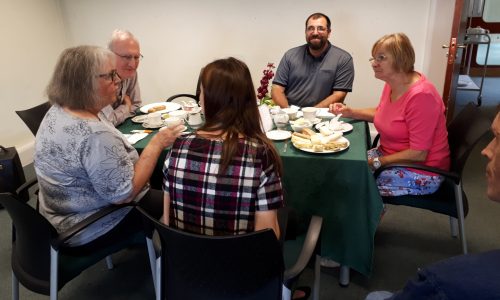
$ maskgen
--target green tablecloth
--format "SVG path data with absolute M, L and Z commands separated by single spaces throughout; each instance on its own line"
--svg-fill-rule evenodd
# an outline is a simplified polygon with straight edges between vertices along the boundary
M 354 126 L 353 131 L 344 135 L 350 142 L 350 147 L 344 151 L 332 154 L 314 154 L 304 152 L 293 147 L 289 141 L 275 143 L 283 162 L 284 170 L 284 176 L 283 180 L 286 204 L 296 209 L 302 216 L 319 215 L 324 218 L 321 240 L 321 256 L 330 258 L 367 276 L 371 275 L 374 247 L 373 242 L 382 209 L 382 202 L 372 175 L 367 164 L 366 151 L 367 136 L 364 122 L 350 120 L 346 120 Z M 161 169 L 164 157 L 160 159 L 152 179 L 152 185 L 158 187 L 161 182 Z M 143 129 L 139 125 L 128 120 L 117 129 L 124 133 L 128 133 L 133 129 Z M 152 134 L 147 137 L 134 145 L 139 152 L 147 145 Z M 288 143 L 286 152 L 283 151 L 285 143 Z

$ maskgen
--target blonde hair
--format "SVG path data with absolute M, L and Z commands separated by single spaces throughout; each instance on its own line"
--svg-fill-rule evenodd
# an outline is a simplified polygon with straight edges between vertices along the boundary
M 415 55 L 414 49 L 408 37 L 403 33 L 395 33 L 391 34 L 385 35 L 379 39 L 375 42 L 372 48 L 372 56 L 375 57 L 375 53 L 382 48 L 392 56 L 394 62 L 393 67 L 396 71 L 401 72 L 409 73 L 414 71 Z

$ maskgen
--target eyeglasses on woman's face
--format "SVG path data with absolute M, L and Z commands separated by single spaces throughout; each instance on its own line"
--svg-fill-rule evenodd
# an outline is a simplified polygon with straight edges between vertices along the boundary
M 369 62 L 373 63 L 376 62 L 376 63 L 380 63 L 386 60 L 387 58 L 387 56 L 383 54 L 379 54 L 381 55 L 378 55 L 374 57 L 369 58 Z
M 115 82 L 119 81 L 120 77 L 116 69 L 114 69 L 108 73 L 104 74 L 99 74 L 98 77 L 107 80 Z

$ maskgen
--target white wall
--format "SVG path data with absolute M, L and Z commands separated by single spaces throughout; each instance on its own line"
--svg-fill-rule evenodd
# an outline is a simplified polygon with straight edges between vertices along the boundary
M 350 52 L 354 59 L 356 73 L 353 91 L 347 98 L 348 103 L 354 106 L 376 105 L 383 83 L 373 78 L 372 70 L 368 62 L 372 45 L 383 33 L 404 32 L 411 38 L 417 54 L 416 69 L 421 70 L 442 89 L 446 59 L 440 45 L 447 42 L 450 34 L 454 0 L 380 0 L 376 1 L 358 0 L 215 0 L 205 1 L 183 0 L 160 0 L 138 1 L 116 0 L 24 0 L 16 1 L 0 0 L 2 7 L 0 11 L 0 32 L 7 37 L 7 47 L 0 47 L 0 52 L 7 66 L 0 76 L 0 99 L 9 105 L 1 111 L 0 144 L 24 146 L 32 140 L 31 134 L 13 112 L 17 109 L 30 107 L 40 102 L 57 57 L 63 47 L 83 44 L 93 44 L 105 46 L 112 30 L 116 28 L 129 29 L 139 38 L 144 59 L 139 68 L 141 89 L 145 103 L 155 102 L 177 93 L 193 93 L 200 68 L 216 58 L 234 56 L 248 63 L 256 86 L 268 61 L 278 64 L 284 52 L 290 48 L 304 43 L 304 19 L 312 13 L 319 11 L 329 15 L 332 20 L 332 43 Z
M 0 54 L 1 63 L 0 82 L 0 99 L 2 105 L 0 111 L 0 144 L 6 146 L 17 146 L 24 164 L 32 160 L 32 154 L 31 147 L 34 137 L 14 111 L 28 108 L 45 101 L 44 89 L 49 79 L 53 68 L 59 54 L 65 46 L 64 30 L 58 2 L 54 0 L 0 0 L 0 35 L 1 39 Z
M 242 59 L 249 65 L 256 86 L 260 79 L 262 70 L 268 62 L 279 63 L 280 58 L 287 49 L 304 43 L 304 19 L 313 12 L 320 11 L 330 16 L 333 24 L 332 42 L 351 53 L 354 59 L 356 74 L 353 91 L 348 97 L 349 103 L 362 106 L 376 104 L 383 83 L 374 79 L 368 62 L 372 44 L 383 34 L 394 32 L 405 32 L 413 42 L 417 55 L 416 68 L 427 73 L 428 64 L 424 64 L 427 48 L 425 44 L 432 41 L 427 32 L 432 29 L 432 35 L 443 32 L 445 36 L 450 34 L 450 27 L 440 32 L 428 25 L 437 23 L 432 18 L 439 18 L 446 23 L 446 17 L 431 11 L 437 1 L 444 5 L 454 0 L 381 0 L 377 1 L 355 0 L 348 1 L 342 0 L 256 0 L 252 1 L 228 0 L 195 1 L 191 0 L 174 1 L 154 0 L 147 1 L 99 0 L 76 1 L 72 0 L 62 0 L 62 5 L 71 44 L 91 43 L 105 45 L 111 31 L 117 27 L 129 29 L 140 39 L 142 52 L 145 57 L 140 66 L 140 79 L 144 102 L 153 102 L 181 92 L 194 92 L 200 68 L 216 58 L 234 56 Z M 444 53 L 440 53 L 443 67 L 445 63 Z

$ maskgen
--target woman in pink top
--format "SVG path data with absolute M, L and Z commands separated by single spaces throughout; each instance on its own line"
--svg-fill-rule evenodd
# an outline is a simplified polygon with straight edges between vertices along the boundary
M 448 171 L 450 165 L 444 104 L 439 94 L 432 83 L 428 81 L 424 75 L 414 71 L 415 54 L 411 43 L 406 35 L 402 33 L 396 33 L 383 36 L 373 45 L 371 62 L 375 77 L 386 82 L 377 108 L 354 109 L 339 103 L 330 105 L 330 111 L 336 114 L 342 113 L 346 117 L 373 122 L 380 135 L 380 147 L 368 150 L 368 163 L 372 169 L 376 169 L 383 165 L 394 163 L 418 163 Z M 380 192 L 383 196 L 389 196 L 429 194 L 435 192 L 443 180 L 442 176 L 431 173 L 413 169 L 399 168 L 394 168 L 383 171 L 377 181 Z

